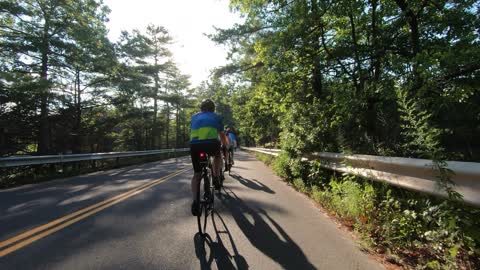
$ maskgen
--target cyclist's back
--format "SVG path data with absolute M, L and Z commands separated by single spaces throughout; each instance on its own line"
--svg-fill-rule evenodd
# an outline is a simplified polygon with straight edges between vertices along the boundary
M 236 146 L 236 140 L 235 136 L 232 132 L 228 132 L 228 136 L 230 141 L 230 147 L 232 147 L 232 148 Z
M 192 215 L 198 215 L 198 203 L 196 200 L 196 195 L 198 188 L 198 183 L 200 180 L 202 168 L 200 162 L 200 153 L 205 153 L 214 157 L 213 168 L 212 172 L 214 185 L 218 190 L 220 182 L 218 178 L 220 174 L 221 162 L 219 135 L 221 140 L 225 144 L 226 140 L 227 140 L 223 131 L 223 124 L 221 118 L 215 112 L 215 105 L 211 100 L 207 99 L 201 103 L 201 112 L 198 113 L 192 116 L 191 123 L 190 146 L 192 163 L 194 170 L 194 174 L 191 185 L 194 202 L 192 204 Z
M 192 160 L 193 165 L 195 173 L 199 173 L 201 169 L 199 161 L 199 153 L 203 152 L 213 156 L 217 155 L 217 152 L 220 153 L 220 143 L 218 139 L 218 134 L 222 129 L 221 124 L 221 120 L 219 116 L 213 112 L 201 112 L 192 116 L 191 125 L 190 144 Z
M 235 136 L 231 127 L 228 127 L 226 131 L 226 134 L 229 140 L 230 144 L 228 149 L 231 154 L 231 158 L 230 162 L 233 164 L 234 163 L 233 159 L 233 155 L 234 149 L 235 148 L 237 144 Z
M 220 117 L 215 112 L 200 112 L 192 116 L 191 125 L 190 144 L 198 144 L 219 143 L 218 139 L 218 135 L 221 130 L 222 132 L 222 121 Z

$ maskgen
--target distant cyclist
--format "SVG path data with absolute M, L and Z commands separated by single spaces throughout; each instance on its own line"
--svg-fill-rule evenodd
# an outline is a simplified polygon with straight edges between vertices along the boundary
M 213 101 L 209 99 L 206 99 L 202 101 L 200 108 L 202 111 L 192 116 L 191 121 L 190 147 L 191 153 L 191 157 L 194 170 L 194 175 L 191 182 L 191 188 L 193 197 L 193 201 L 191 209 L 192 215 L 199 216 L 199 202 L 196 201 L 196 197 L 198 186 L 201 176 L 200 153 L 205 153 L 214 157 L 212 177 L 214 186 L 217 190 L 220 189 L 220 180 L 222 164 L 221 151 L 221 142 L 223 146 L 228 144 L 227 138 L 223 130 L 223 124 L 220 116 L 215 113 L 215 105 Z
M 231 127 L 228 127 L 226 131 L 226 134 L 229 140 L 229 146 L 228 150 L 231 154 L 231 161 L 230 161 L 233 166 L 234 163 L 233 157 L 234 155 L 234 148 L 238 147 L 237 146 L 237 142 L 235 136 Z

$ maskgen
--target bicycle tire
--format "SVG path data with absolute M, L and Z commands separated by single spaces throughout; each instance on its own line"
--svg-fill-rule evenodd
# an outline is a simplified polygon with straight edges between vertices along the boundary
M 233 156 L 232 152 L 229 151 L 229 159 L 228 170 L 228 174 L 231 175 L 231 169 L 233 165 Z
M 214 207 L 214 193 L 213 185 L 210 184 L 210 179 L 209 175 L 204 173 L 199 183 L 198 191 L 197 195 L 197 199 L 200 203 L 200 213 L 197 217 L 198 230 L 201 236 L 206 235 L 206 231 L 208 222 L 208 218 L 213 211 Z M 206 196 L 206 190 L 210 190 L 210 197 Z M 202 179 L 204 184 L 203 186 L 203 190 L 200 189 Z
M 202 223 L 201 219 L 204 212 L 204 204 L 202 200 L 201 200 L 203 196 L 200 196 L 201 192 L 202 193 L 200 188 L 201 186 L 202 179 L 201 178 L 198 182 L 198 187 L 196 197 L 196 199 L 199 204 L 199 215 L 197 215 L 198 230 L 199 234 L 203 236 Z

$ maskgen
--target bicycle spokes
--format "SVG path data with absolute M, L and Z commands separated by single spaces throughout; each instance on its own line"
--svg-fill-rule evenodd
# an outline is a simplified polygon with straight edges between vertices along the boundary
M 200 201 L 200 206 L 201 208 L 200 215 L 197 216 L 198 227 L 200 235 L 205 235 L 206 231 L 208 218 L 211 214 L 214 209 L 214 193 L 213 186 L 211 183 L 211 177 L 207 169 L 205 167 L 202 174 L 201 182 L 200 180 L 198 184 L 199 186 L 197 197 Z M 202 191 L 200 187 L 204 187 Z M 201 183 L 203 180 L 203 185 Z M 202 196 L 199 195 L 202 194 Z

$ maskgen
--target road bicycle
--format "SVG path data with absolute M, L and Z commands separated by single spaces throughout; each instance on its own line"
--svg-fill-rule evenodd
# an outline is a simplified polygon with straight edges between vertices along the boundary
M 233 155 L 232 151 L 229 150 L 231 149 L 225 148 L 223 150 L 223 158 L 225 166 L 225 171 L 227 172 L 228 170 L 228 175 L 233 175 L 231 174 L 233 163 Z
M 228 174 L 231 175 L 231 169 L 233 165 L 233 152 L 229 149 L 228 149 L 224 152 L 227 152 L 227 155 L 224 155 L 225 158 L 224 158 L 226 166 L 226 171 L 228 171 Z
M 212 162 L 213 156 L 208 155 L 207 153 L 202 152 L 198 155 L 200 155 L 200 164 L 202 168 L 202 173 L 200 181 L 198 181 L 198 190 L 196 195 L 196 199 L 199 203 L 199 215 L 197 216 L 198 228 L 200 235 L 205 235 L 208 221 L 208 217 L 211 216 L 214 210 L 214 188 L 212 180 L 212 171 L 213 173 Z

